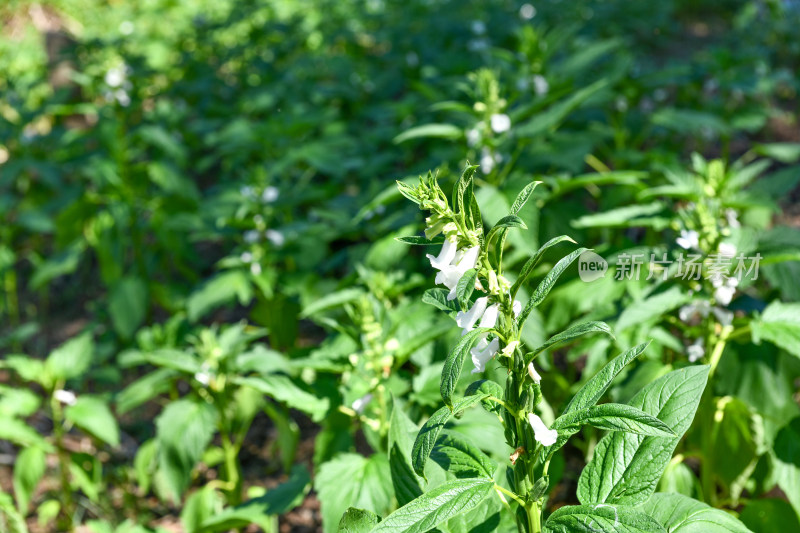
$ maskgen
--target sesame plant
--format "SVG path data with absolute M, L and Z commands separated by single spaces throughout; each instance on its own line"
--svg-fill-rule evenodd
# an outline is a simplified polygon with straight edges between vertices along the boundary
M 450 351 L 441 374 L 440 391 L 444 405 L 423 424 L 410 448 L 399 437 L 392 440 L 402 453 L 390 454 L 392 481 L 401 507 L 383 519 L 371 512 L 352 508 L 343 515 L 339 531 L 422 532 L 438 526 L 447 531 L 461 531 L 474 525 L 475 511 L 495 497 L 514 518 L 518 531 L 529 533 L 595 531 L 661 532 L 694 522 L 723 531 L 749 531 L 732 516 L 678 494 L 655 493 L 655 489 L 682 435 L 688 430 L 706 384 L 709 367 L 698 365 L 675 370 L 647 385 L 626 404 L 600 402 L 615 377 L 648 347 L 644 342 L 616 356 L 581 387 L 557 417 L 545 422 L 541 381 L 548 379 L 537 371 L 537 358 L 545 351 L 576 337 L 595 333 L 611 335 L 611 329 L 603 322 L 583 322 L 553 336 L 539 346 L 524 346 L 519 335 L 533 309 L 544 300 L 560 276 L 585 249 L 580 247 L 563 258 L 543 277 L 524 304 L 517 299 L 544 253 L 554 246 L 573 240 L 564 235 L 548 241 L 528 260 L 514 280 L 502 267 L 504 241 L 509 231 L 527 227 L 517 214 L 538 183 L 534 181 L 522 190 L 507 215 L 486 231 L 473 191 L 476 166 L 468 165 L 454 187 L 450 201 L 430 172 L 415 188 L 398 181 L 401 193 L 431 215 L 426 220 L 425 236 L 401 238 L 405 242 L 428 246 L 441 244 L 440 254 L 427 256 L 436 272 L 435 282 L 445 288 L 429 289 L 423 298 L 454 318 L 463 337 Z M 547 513 L 550 464 L 555 454 L 586 424 L 609 432 L 596 446 L 593 456 L 579 477 L 577 496 L 579 503 Z M 509 459 L 497 465 L 480 448 L 500 446 L 498 442 L 474 444 L 446 428 L 449 421 L 478 406 L 494 414 L 503 428 Z M 462 370 L 468 360 L 473 364 L 472 374 L 481 374 L 495 364 L 504 370 L 505 382 L 479 378 L 459 393 Z M 436 484 L 429 460 L 433 454 L 444 458 L 444 478 Z M 484 512 L 482 526 L 497 527 L 500 519 Z M 466 513 L 467 517 L 459 522 L 457 516 Z

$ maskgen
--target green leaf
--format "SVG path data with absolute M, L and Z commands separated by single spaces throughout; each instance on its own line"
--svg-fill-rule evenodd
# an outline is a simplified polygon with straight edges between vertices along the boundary
M 425 423 L 420 430 L 415 440 L 412 450 L 412 465 L 415 472 L 419 475 L 424 477 L 424 468 L 428 458 L 435 444 L 439 434 L 447 422 L 451 417 L 472 406 L 486 397 L 485 395 L 479 394 L 478 395 L 468 396 L 454 402 L 452 409 L 446 406 L 441 408 L 434 413 Z
M 421 479 L 414 471 L 411 464 L 412 435 L 416 434 L 418 430 L 417 426 L 408 418 L 396 397 L 393 401 L 393 405 L 388 438 L 390 470 L 396 498 L 401 506 L 422 495 Z
M 114 329 L 124 339 L 131 339 L 143 322 L 146 316 L 148 299 L 147 284 L 142 280 L 136 277 L 126 277 L 118 281 L 112 288 L 109 295 L 108 308 Z
M 459 280 L 457 284 L 456 291 L 457 299 L 461 308 L 466 310 L 469 306 L 470 299 L 475 287 L 475 283 L 478 273 L 476 269 L 468 269 L 465 273 Z
M 488 328 L 476 328 L 465 335 L 460 339 L 458 343 L 449 354 L 445 362 L 442 372 L 440 387 L 441 395 L 446 405 L 452 408 L 452 396 L 462 372 L 464 360 L 474 346 L 487 332 L 492 330 Z
M 515 128 L 515 132 L 520 138 L 533 137 L 554 130 L 573 110 L 577 108 L 592 95 L 607 84 L 606 80 L 602 79 L 595 82 L 590 85 L 572 93 L 568 99 L 557 103 L 528 122 L 520 125 Z
M 772 533 L 778 531 L 800 531 L 800 519 L 790 504 L 783 499 L 770 498 L 751 500 L 741 512 L 738 519 L 747 527 L 755 533 Z
M 655 493 L 639 508 L 652 517 L 670 533 L 753 533 L 732 515 L 724 511 L 713 508 L 706 504 L 679 494 Z
M 502 405 L 488 397 L 493 397 L 502 400 L 504 399 L 504 390 L 499 384 L 491 380 L 480 380 L 470 384 L 465 391 L 465 396 L 470 396 L 478 394 L 486 397 L 481 402 L 483 407 L 488 411 L 498 413 L 502 407 Z
M 764 311 L 760 318 L 751 322 L 753 341 L 760 344 L 761 340 L 766 340 L 785 350 L 795 356 L 800 358 L 800 303 L 792 303 L 786 304 L 779 301 L 773 301 Z
M 676 286 L 666 291 L 635 302 L 629 305 L 621 314 L 616 325 L 616 330 L 620 332 L 631 327 L 644 323 L 652 319 L 663 316 L 686 303 L 691 299 L 690 295 L 682 291 L 681 288 Z
M 431 490 L 420 497 L 395 511 L 372 529 L 372 533 L 423 533 L 428 531 L 452 517 L 469 510 L 475 507 L 486 498 L 494 485 L 494 480 L 480 478 L 457 480 L 445 483 Z
M 393 141 L 396 145 L 413 139 L 422 138 L 440 138 L 452 140 L 459 139 L 463 134 L 462 129 L 451 124 L 440 124 L 434 123 L 413 127 L 396 136 Z
M 27 515 L 28 506 L 32 496 L 38 484 L 45 472 L 46 466 L 46 454 L 41 448 L 35 447 L 29 447 L 22 450 L 18 455 L 14 464 L 13 477 L 13 487 L 17 502 L 17 507 L 22 516 Z
M 321 421 L 328 412 L 329 402 L 328 398 L 320 398 L 302 389 L 287 376 L 276 374 L 264 376 L 238 377 L 233 379 L 234 383 L 250 387 L 264 394 L 277 401 L 282 402 L 291 407 L 309 414 L 315 422 Z
M 530 360 L 534 359 L 536 355 L 547 349 L 589 333 L 599 332 L 608 334 L 613 340 L 614 336 L 609 327 L 606 323 L 597 321 L 592 321 L 575 325 L 562 332 L 551 337 L 543 344 L 539 346 L 532 352 L 526 355 L 525 359 L 529 362 Z
M 368 533 L 379 523 L 380 519 L 375 513 L 365 510 L 351 507 L 346 510 L 339 523 L 337 533 Z
M 45 366 L 44 362 L 26 355 L 7 355 L 5 361 L 0 361 L 0 368 L 5 367 L 13 370 L 25 381 L 40 383 L 41 385 L 45 377 Z
M 96 397 L 81 395 L 77 399 L 74 405 L 67 406 L 64 412 L 65 418 L 75 425 L 115 448 L 120 442 L 119 428 L 115 418 L 106 402 Z
M 438 438 L 430 457 L 434 461 L 446 471 L 452 474 L 457 478 L 477 478 L 484 477 L 492 480 L 495 470 L 495 466 L 491 459 L 483 452 L 457 433 L 446 433 Z
M 449 291 L 445 289 L 436 288 L 426 290 L 422 297 L 422 302 L 426 303 L 446 312 L 452 313 L 456 313 L 460 310 L 456 301 L 447 299 Z
M 581 389 L 574 396 L 563 412 L 564 415 L 572 411 L 585 409 L 594 405 L 600 400 L 615 378 L 621 371 L 624 367 L 640 355 L 646 349 L 650 342 L 648 341 L 624 352 L 606 364 L 600 371 L 587 381 Z
M 517 319 L 517 325 L 520 330 L 532 309 L 540 304 L 546 297 L 554 285 L 561 275 L 583 252 L 588 250 L 585 248 L 579 248 L 560 260 L 545 276 L 533 293 L 522 312 Z
M 650 225 L 654 219 L 648 217 L 659 213 L 665 209 L 665 205 L 660 202 L 653 202 L 653 203 L 641 205 L 632 205 L 618 208 L 594 214 L 584 215 L 576 219 L 571 223 L 572 227 L 580 229 L 586 228 L 603 227 L 627 227 L 645 225 Z
M 567 506 L 560 508 L 550 515 L 545 524 L 545 531 L 553 533 L 667 533 L 665 529 L 656 521 L 645 513 L 623 506 L 604 504 L 591 505 Z
M 50 353 L 45 363 L 45 369 L 54 379 L 68 380 L 82 375 L 87 371 L 92 361 L 94 350 L 94 344 L 90 333 L 87 332 L 77 337 L 70 339 Z
M 170 368 L 160 368 L 149 373 L 133 382 L 120 392 L 116 398 L 116 408 L 118 413 L 122 415 L 139 406 L 159 395 L 168 392 L 171 388 L 173 379 L 179 374 Z
M 787 498 L 800 517 L 800 417 L 796 417 L 779 431 L 775 439 L 772 452 L 774 475 L 778 485 L 786 494 Z
M 204 402 L 182 399 L 170 403 L 156 419 L 156 430 L 159 446 L 159 463 L 172 497 L 177 501 L 189 485 L 192 471 L 202 456 L 216 430 L 217 414 L 212 405 Z
M 710 430 L 711 453 L 704 460 L 708 461 L 711 472 L 729 488 L 733 500 L 738 498 L 745 483 L 752 473 L 765 445 L 762 419 L 752 411 L 748 405 L 737 398 L 728 396 L 717 400 L 714 416 L 714 424 Z
M 229 270 L 218 274 L 209 280 L 191 294 L 186 301 L 187 314 L 190 321 L 195 322 L 213 310 L 221 306 L 229 304 L 236 299 L 242 305 L 248 304 L 253 296 L 253 289 L 247 274 L 240 270 Z
M 613 431 L 620 431 L 642 435 L 665 436 L 670 437 L 675 435 L 671 428 L 657 418 L 629 405 L 607 403 L 568 413 L 557 418 L 550 428 L 559 430 L 573 426 L 578 427 L 588 424 L 598 428 Z
M 14 388 L 0 385 L 0 419 L 17 416 L 22 417 L 26 417 L 30 416 L 38 410 L 41 404 L 40 398 L 37 394 L 26 388 Z
M 528 259 L 520 272 L 520 276 L 513 284 L 510 292 L 513 299 L 515 297 L 520 287 L 522 286 L 538 264 L 545 252 L 550 248 L 564 241 L 575 243 L 573 239 L 565 235 L 561 235 L 550 240 L 540 247 L 535 254 Z
M 512 205 L 510 209 L 510 214 L 517 215 L 522 209 L 527 202 L 530 197 L 537 186 L 543 182 L 540 181 L 534 181 L 525 186 L 519 193 Z
M 464 170 L 455 185 L 452 192 L 452 205 L 456 212 L 464 222 L 472 222 L 472 218 L 467 216 L 467 211 L 471 209 L 473 197 L 472 188 L 472 183 L 474 175 L 478 166 L 467 164 Z M 469 196 L 467 199 L 465 195 Z
M 314 485 L 321 504 L 324 531 L 336 531 L 340 519 L 348 507 L 358 507 L 384 516 L 392 506 L 392 484 L 389 463 L 384 454 L 375 454 L 367 458 L 357 454 L 346 453 L 339 455 L 321 465 L 314 481 Z
M 423 236 L 405 236 L 403 237 L 396 237 L 395 240 L 406 244 L 412 245 L 431 246 L 438 245 L 442 245 L 444 241 L 444 236 L 439 236 L 432 239 L 428 239 Z
M 25 518 L 15 509 L 10 495 L 0 491 L 0 527 L 4 526 L 3 533 L 28 533 Z
M 21 420 L 14 418 L 4 418 L 0 424 L 0 440 L 9 441 L 20 446 L 36 446 L 48 450 L 52 450 L 52 446 L 48 444 L 40 434 Z
M 755 150 L 758 154 L 777 160 L 783 163 L 793 163 L 800 160 L 800 143 L 793 143 L 786 142 L 782 143 L 776 143 L 760 144 L 756 145 Z
M 192 493 L 186 500 L 180 513 L 180 521 L 184 529 L 188 533 L 199 533 L 203 530 L 201 526 L 204 520 L 215 514 L 219 511 L 220 498 L 212 486 L 206 484 L 206 486 Z
M 302 465 L 294 465 L 288 479 L 279 485 L 270 489 L 262 496 L 251 499 L 235 507 L 229 507 L 203 520 L 201 530 L 207 532 L 227 531 L 243 528 L 251 524 L 264 524 L 269 523 L 268 517 L 284 514 L 301 504 L 311 485 L 311 477 L 306 467 Z
M 334 292 L 315 300 L 304 308 L 300 316 L 304 318 L 332 308 L 339 307 L 346 303 L 354 301 L 361 298 L 365 293 L 362 289 L 353 287 Z
M 692 422 L 707 380 L 709 367 L 697 365 L 674 371 L 649 384 L 628 403 L 659 419 L 668 425 L 678 437 L 658 437 L 616 432 L 607 434 L 596 446 L 593 457 L 580 476 L 577 498 L 583 503 L 637 504 L 647 500 L 652 494 L 680 439 Z

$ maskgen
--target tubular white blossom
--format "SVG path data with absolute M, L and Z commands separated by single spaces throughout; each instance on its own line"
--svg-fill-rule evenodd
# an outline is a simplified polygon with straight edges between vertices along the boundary
M 512 341 L 503 348 L 501 352 L 502 355 L 510 358 L 514 358 L 513 357 L 514 352 L 521 342 L 518 341 Z
M 456 288 L 459 281 L 467 270 L 475 267 L 480 250 L 480 246 L 475 246 L 463 252 L 459 251 L 454 260 L 455 264 L 445 265 L 435 278 L 435 283 L 445 285 L 450 291 L 447 297 L 448 301 L 456 298 Z
M 533 413 L 529 413 L 528 418 L 534 432 L 535 440 L 545 446 L 550 446 L 554 444 L 558 437 L 558 432 L 555 430 L 548 429 L 540 417 Z
M 505 114 L 493 114 L 490 118 L 490 125 L 492 130 L 496 133 L 502 133 L 509 130 L 511 125 L 511 121 L 509 116 Z
M 373 395 L 369 393 L 364 396 L 355 400 L 351 406 L 354 411 L 359 414 L 363 414 L 366 407 L 372 399 Z
M 522 304 L 519 300 L 515 300 L 512 305 L 512 309 L 515 316 L 516 317 L 518 317 L 522 310 Z
M 691 230 L 681 230 L 680 237 L 676 239 L 676 243 L 684 249 L 697 248 L 699 244 L 699 235 L 697 231 Z
M 438 270 L 443 270 L 451 264 L 456 255 L 457 249 L 456 242 L 446 239 L 439 254 L 436 258 L 431 254 L 426 254 L 426 257 L 430 260 L 432 267 Z
M 699 360 L 705 355 L 705 351 L 703 345 L 702 346 L 703 340 L 698 338 L 694 343 L 687 348 L 687 354 L 689 361 L 693 363 Z
M 499 349 L 499 339 L 495 338 L 491 342 L 487 342 L 483 337 L 471 351 L 472 360 L 475 367 L 472 371 L 473 375 L 475 373 L 483 372 L 489 360 L 496 354 Z
M 456 319 L 457 325 L 463 329 L 462 335 L 467 333 L 474 327 L 477 322 L 483 315 L 487 308 L 488 298 L 483 297 L 477 299 L 470 310 L 466 312 L 461 311 L 457 313 Z
M 533 364 L 533 362 L 530 362 L 527 368 L 528 372 L 528 373 L 531 378 L 536 384 L 540 384 L 541 380 L 541 377 L 536 370 Z
M 499 311 L 499 307 L 498 303 L 488 307 L 484 313 L 482 317 L 480 322 L 479 327 L 484 328 L 494 328 L 497 322 Z
M 77 398 L 75 394 L 71 391 L 59 389 L 59 390 L 54 391 L 53 395 L 56 400 L 61 403 L 65 405 L 71 406 L 76 404 Z

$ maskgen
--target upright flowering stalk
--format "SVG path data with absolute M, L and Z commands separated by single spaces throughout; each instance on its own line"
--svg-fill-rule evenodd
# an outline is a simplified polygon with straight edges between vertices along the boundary
M 641 345 L 621 355 L 584 387 L 556 420 L 547 422 L 537 408 L 542 401 L 541 376 L 535 366 L 535 359 L 548 349 L 588 333 L 611 333 L 603 322 L 588 322 L 571 327 L 530 351 L 525 350 L 519 334 L 532 309 L 543 301 L 559 277 L 586 249 L 580 248 L 558 261 L 539 283 L 524 306 L 516 297 L 548 249 L 565 241 L 575 242 L 565 236 L 556 237 L 544 244 L 524 265 L 512 284 L 502 273 L 503 250 L 508 230 L 526 227 L 518 214 L 538 183 L 532 183 L 520 192 L 509 213 L 488 230 L 484 229 L 480 211 L 473 193 L 473 176 L 477 167 L 468 165 L 456 184 L 450 201 L 430 173 L 415 187 L 398 181 L 400 192 L 429 213 L 424 236 L 404 237 L 398 240 L 411 244 L 440 247 L 437 253 L 426 254 L 431 266 L 436 271 L 434 282 L 441 286 L 427 290 L 423 300 L 450 314 L 461 329 L 461 338 L 445 360 L 439 390 L 446 405 L 433 414 L 420 431 L 411 452 L 411 468 L 418 478 L 403 477 L 402 485 L 407 488 L 424 479 L 427 457 L 438 444 L 437 437 L 449 418 L 478 403 L 498 416 L 503 426 L 507 443 L 513 451 L 509 458 L 508 488 L 496 483 L 491 475 L 455 481 L 428 497 L 419 486 L 418 497 L 398 510 L 397 524 L 407 528 L 413 518 L 425 515 L 419 510 L 432 504 L 431 498 L 437 498 L 437 505 L 462 490 L 493 490 L 514 513 L 521 533 L 543 532 L 542 511 L 549 487 L 548 467 L 553 454 L 583 425 L 589 424 L 606 429 L 649 435 L 675 435 L 663 422 L 633 406 L 613 404 L 595 405 L 622 367 L 642 352 L 646 345 Z M 490 374 L 505 377 L 504 385 L 490 379 L 480 379 L 469 386 L 464 397 L 456 397 L 456 389 L 469 358 L 473 374 L 503 368 L 503 372 Z M 390 515 L 375 531 L 394 531 L 395 519 Z M 480 501 L 477 496 L 459 507 L 462 512 Z M 422 531 L 436 526 L 438 522 L 425 521 L 418 524 Z M 470 447 L 470 453 L 482 456 L 477 462 L 490 461 L 481 451 Z M 447 511 L 443 510 L 436 516 L 446 516 Z M 439 453 L 448 454 L 446 445 Z M 567 531 L 553 526 L 550 530 Z

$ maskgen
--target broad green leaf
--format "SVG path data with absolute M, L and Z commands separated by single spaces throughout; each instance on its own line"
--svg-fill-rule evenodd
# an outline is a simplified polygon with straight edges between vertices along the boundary
M 13 370 L 25 381 L 40 383 L 45 379 L 45 365 L 43 361 L 24 355 L 7 355 L 4 361 L 0 361 L 0 367 L 5 367 Z
M 597 504 L 595 505 L 565 506 L 560 508 L 550 515 L 545 524 L 545 531 L 552 533 L 666 533 L 665 529 L 655 520 L 643 512 L 624 506 L 605 504 Z
M 159 446 L 159 459 L 160 469 L 164 474 L 167 485 L 174 499 L 178 500 L 189 485 L 192 471 L 202 456 L 216 430 L 217 415 L 212 405 L 201 401 L 192 401 L 188 399 L 180 399 L 169 404 L 156 419 L 156 430 Z
M 115 418 L 106 402 L 96 397 L 81 395 L 77 399 L 74 405 L 67 406 L 64 412 L 65 418 L 75 425 L 93 435 L 111 446 L 118 446 L 120 442 L 119 428 Z
M 762 155 L 779 161 L 783 163 L 793 163 L 800 160 L 800 143 L 779 142 L 777 143 L 757 144 L 755 148 L 756 152 Z
M 372 511 L 383 517 L 390 510 L 392 503 L 392 484 L 389 463 L 384 454 L 375 454 L 367 458 L 357 454 L 346 453 L 339 455 L 321 465 L 314 481 L 314 486 L 320 500 L 324 532 L 336 531 L 341 518 L 348 506 Z
M 522 286 L 538 264 L 545 252 L 550 248 L 564 241 L 575 243 L 573 239 L 565 235 L 561 235 L 550 240 L 540 247 L 535 254 L 528 259 L 520 272 L 520 276 L 513 284 L 510 292 L 512 297 L 515 297 L 520 287 Z
M 465 396 L 471 396 L 477 394 L 486 396 L 481 402 L 483 407 L 488 411 L 498 413 L 502 407 L 499 403 L 489 398 L 490 397 L 496 398 L 502 400 L 504 399 L 504 390 L 499 384 L 491 380 L 480 380 L 470 384 L 465 391 Z
M 417 436 L 412 449 L 412 465 L 415 472 L 420 476 L 424 476 L 424 468 L 428 458 L 435 444 L 439 434 L 451 416 L 455 415 L 479 402 L 487 396 L 481 394 L 471 395 L 454 402 L 452 408 L 445 406 L 436 411 L 425 423 L 420 430 Z
M 456 515 L 467 511 L 475 507 L 486 498 L 494 485 L 494 481 L 489 478 L 453 480 L 431 490 L 392 513 L 372 529 L 372 533 L 423 533 L 428 531 Z
M 153 398 L 169 391 L 172 385 L 173 378 L 177 376 L 177 372 L 169 368 L 160 368 L 149 373 L 130 384 L 117 395 L 116 400 L 116 406 L 118 414 L 124 414 Z
M 4 527 L 3 533 L 17 533 L 28 533 L 25 518 L 15 508 L 11 496 L 3 492 L 0 492 L 0 527 Z
M 388 438 L 390 470 L 396 498 L 401 506 L 409 502 L 422 494 L 422 480 L 414 471 L 411 464 L 412 435 L 418 431 L 417 426 L 409 418 L 396 398 L 393 401 L 393 405 Z
M 775 439 L 772 452 L 774 475 L 777 483 L 786 494 L 787 498 L 800 517 L 800 417 L 796 417 L 779 431 Z
M 396 145 L 413 139 L 422 138 L 441 138 L 451 140 L 459 139 L 463 134 L 463 130 L 460 128 L 451 124 L 438 124 L 434 123 L 413 127 L 396 136 L 393 141 Z
M 146 316 L 148 300 L 148 287 L 144 281 L 136 277 L 126 277 L 118 281 L 112 288 L 109 294 L 108 308 L 114 328 L 123 339 L 131 339 L 143 322 Z
M 602 429 L 613 431 L 619 431 L 641 435 L 664 436 L 668 437 L 676 435 L 671 428 L 657 418 L 629 405 L 608 403 L 576 411 L 572 411 L 557 418 L 551 426 L 551 429 L 561 430 L 562 428 L 579 427 L 587 424 Z
M 760 319 L 751 322 L 752 334 L 754 342 L 758 343 L 762 340 L 767 340 L 797 357 L 800 357 L 800 303 L 784 303 L 774 300 L 764 311 Z
M 748 479 L 765 447 L 762 418 L 755 414 L 747 404 L 737 398 L 728 396 L 717 400 L 715 409 L 713 426 L 705 430 L 711 432 L 710 439 L 712 445 L 709 456 L 702 459 L 709 462 L 708 466 L 716 477 L 726 486 L 730 488 L 732 498 L 738 499 L 743 483 Z
M 458 478 L 475 478 L 484 477 L 492 480 L 495 470 L 495 466 L 491 459 L 479 449 L 471 444 L 463 437 L 456 433 L 445 433 L 438 438 L 430 457 L 434 461 L 446 471 Z
M 443 311 L 450 313 L 456 313 L 460 310 L 456 301 L 454 300 L 448 300 L 447 297 L 449 291 L 445 289 L 435 288 L 426 290 L 422 297 L 422 302 L 433 306 Z
M 203 520 L 201 531 L 206 532 L 228 531 L 245 527 L 251 524 L 262 524 L 269 523 L 268 517 L 280 515 L 288 512 L 302 503 L 311 486 L 311 478 L 307 469 L 302 465 L 294 465 L 288 479 L 279 485 L 270 489 L 262 496 L 251 499 L 235 507 L 229 507 Z
M 706 504 L 679 494 L 655 493 L 645 503 L 638 508 L 652 517 L 670 533 L 753 533 L 731 514 L 721 510 L 713 508 Z
M 592 321 L 574 325 L 562 332 L 551 337 L 543 344 L 539 346 L 532 352 L 526 355 L 526 361 L 530 361 L 538 354 L 547 349 L 560 344 L 589 333 L 599 332 L 608 334 L 613 340 L 614 336 L 609 327 L 606 323 L 597 321 Z
M 213 486 L 207 485 L 192 493 L 186 500 L 180 513 L 180 521 L 184 529 L 188 533 L 199 533 L 203 530 L 201 526 L 204 520 L 219 512 L 221 501 L 220 495 L 214 490 Z
M 561 275 L 583 252 L 588 250 L 585 248 L 579 248 L 563 258 L 548 272 L 532 294 L 525 307 L 517 319 L 517 327 L 521 328 L 533 308 L 539 305 L 546 297 L 554 285 Z
M 53 378 L 57 379 L 68 380 L 80 376 L 86 372 L 91 364 L 94 352 L 94 344 L 90 333 L 85 333 L 77 337 L 70 339 L 50 353 L 45 363 L 46 370 Z
M 522 138 L 529 137 L 533 137 L 556 129 L 561 122 L 574 110 L 596 92 L 602 88 L 607 84 L 606 80 L 601 79 L 586 87 L 580 89 L 572 93 L 570 97 L 563 101 L 557 103 L 528 122 L 522 124 L 515 128 L 516 135 Z
M 52 446 L 36 431 L 21 420 L 14 418 L 6 417 L 0 421 L 0 440 L 9 441 L 20 446 L 36 446 L 48 450 L 52 450 Z
M 229 270 L 216 275 L 192 293 L 186 301 L 187 314 L 190 321 L 195 322 L 213 310 L 221 306 L 229 304 L 235 300 L 244 305 L 248 304 L 253 296 L 253 287 L 247 274 L 239 270 Z
M 491 330 L 487 328 L 476 328 L 463 336 L 447 357 L 442 372 L 440 387 L 441 396 L 448 407 L 453 407 L 452 397 L 462 372 L 464 361 L 470 351 L 480 339 L 484 335 Z
M 619 318 L 616 325 L 616 330 L 620 332 L 626 329 L 643 323 L 655 318 L 662 316 L 679 307 L 689 301 L 692 297 L 687 293 L 683 292 L 680 287 L 676 286 L 662 293 L 656 294 L 630 304 L 622 313 Z
M 237 384 L 251 387 L 273 399 L 310 415 L 315 422 L 322 420 L 328 411 L 330 401 L 326 398 L 320 398 L 304 390 L 297 385 L 287 376 L 276 374 L 264 376 L 238 377 L 233 380 Z
M 563 412 L 565 414 L 575 410 L 584 409 L 596 404 L 600 400 L 615 378 L 621 371 L 624 367 L 640 355 L 650 343 L 648 342 L 636 346 L 624 352 L 609 362 L 594 376 L 587 381 L 581 389 L 577 392 Z
M 301 317 L 307 317 L 328 309 L 339 307 L 344 304 L 354 301 L 362 297 L 365 293 L 362 289 L 353 287 L 341 290 L 316 299 L 310 304 L 303 308 L 301 313 Z
M 26 417 L 31 415 L 36 412 L 42 402 L 37 394 L 26 388 L 14 388 L 7 386 L 0 385 L 0 419 L 17 416 L 22 417 Z
M 351 507 L 346 510 L 339 523 L 337 533 L 368 533 L 379 523 L 380 519 L 375 513 L 365 510 Z
M 13 482 L 14 492 L 17 502 L 17 507 L 22 515 L 27 515 L 28 506 L 38 484 L 45 472 L 46 466 L 46 453 L 40 448 L 34 446 L 26 448 L 20 451 L 14 464 L 13 477 Z
M 616 432 L 606 435 L 596 446 L 593 457 L 580 476 L 577 498 L 583 503 L 605 503 L 634 505 L 647 500 L 652 494 L 680 439 L 692 422 L 707 380 L 709 367 L 697 365 L 671 372 L 648 385 L 628 403 L 659 419 L 668 425 L 678 437 L 658 437 Z
M 468 308 L 471 296 L 475 288 L 475 283 L 478 273 L 476 269 L 469 269 L 459 280 L 457 284 L 456 291 L 457 300 L 462 309 L 466 309 Z
M 582 228 L 605 227 L 624 227 L 644 225 L 649 225 L 650 217 L 664 210 L 666 206 L 660 202 L 653 202 L 653 203 L 642 205 L 632 205 L 613 209 L 603 212 L 581 216 L 572 222 L 572 227 L 582 229 Z
M 771 498 L 751 500 L 740 513 L 739 520 L 754 533 L 770 533 L 783 531 L 787 532 L 800 531 L 800 519 L 792 506 L 783 499 Z

